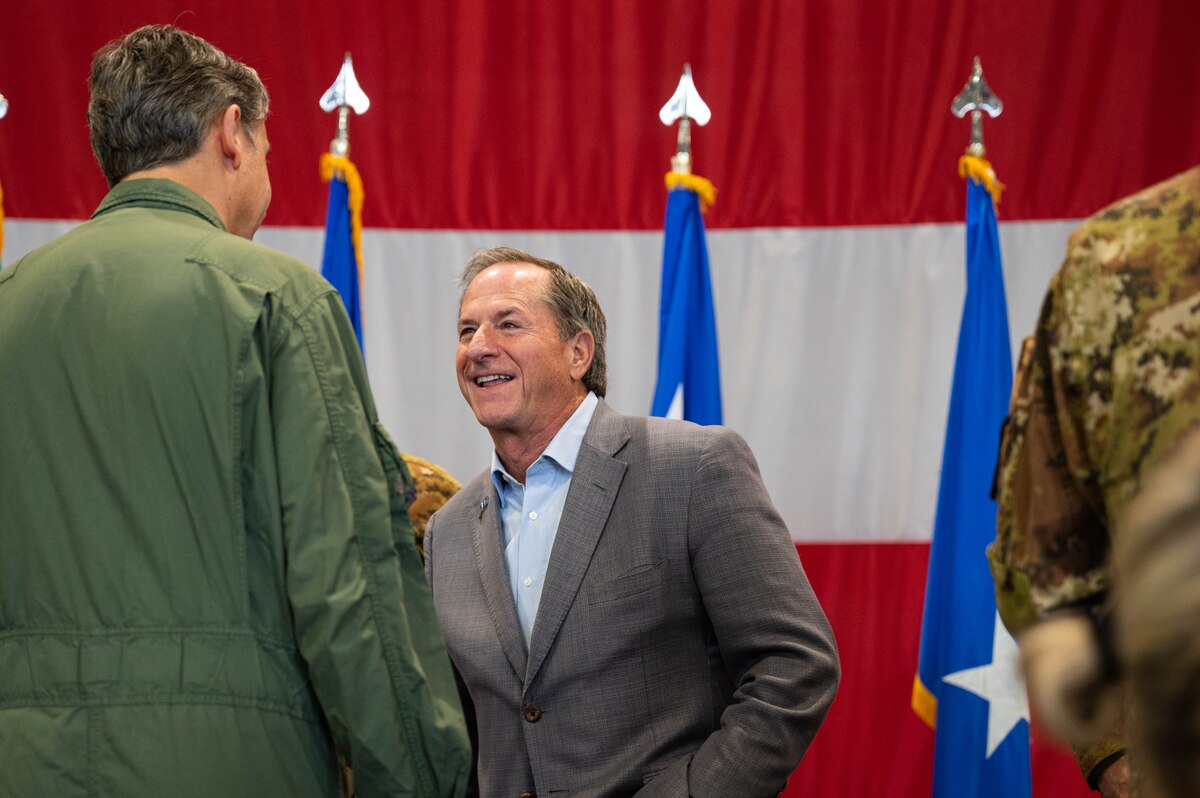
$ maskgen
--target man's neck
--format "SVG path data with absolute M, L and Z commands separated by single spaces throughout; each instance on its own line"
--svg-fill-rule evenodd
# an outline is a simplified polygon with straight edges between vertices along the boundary
M 131 173 L 122 179 L 122 183 L 140 179 L 156 178 L 170 180 L 183 186 L 198 195 L 212 206 L 228 231 L 230 222 L 228 205 L 225 199 L 222 187 L 214 175 L 212 169 L 206 169 L 199 155 L 181 161 L 157 166 Z
M 521 434 L 499 430 L 491 433 L 496 453 L 510 476 L 524 484 L 528 468 L 539 458 L 562 428 L 582 403 L 587 394 L 584 393 L 552 419 L 550 423 L 531 433 Z
M 124 177 L 121 182 L 128 182 L 141 179 L 164 179 L 173 181 L 203 196 L 202 189 L 206 188 L 198 178 L 197 170 L 187 168 L 187 161 L 157 166 L 133 172 Z

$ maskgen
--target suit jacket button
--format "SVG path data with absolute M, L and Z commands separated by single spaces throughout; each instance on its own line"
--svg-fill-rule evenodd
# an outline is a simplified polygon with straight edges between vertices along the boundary
M 523 714 L 524 718 L 527 722 L 534 723 L 539 721 L 542 713 L 539 707 L 531 705 L 524 709 Z
M 536 798 L 535 794 L 530 792 L 524 792 L 520 794 L 519 798 Z

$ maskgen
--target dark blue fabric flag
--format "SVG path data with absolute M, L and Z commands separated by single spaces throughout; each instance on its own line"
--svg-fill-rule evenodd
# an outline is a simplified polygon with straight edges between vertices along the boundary
M 329 182 L 329 192 L 324 249 L 321 273 L 340 293 L 361 348 L 365 351 L 362 333 L 359 266 L 353 238 L 348 184 L 342 173 L 334 173 Z
M 664 244 L 657 381 L 650 415 L 677 417 L 705 425 L 722 424 L 722 409 L 716 325 L 707 248 L 699 196 L 687 187 L 669 190 L 664 231 Z
M 927 581 L 917 678 L 913 698 L 914 709 L 936 729 L 933 784 L 934 798 L 988 797 L 1027 798 L 1031 795 L 1028 705 L 1017 671 L 1016 646 L 999 619 L 985 548 L 995 537 L 997 507 L 990 495 L 1002 424 L 1006 416 L 1012 381 L 1011 352 L 996 218 L 992 196 L 983 185 L 967 179 L 967 289 L 959 335 Z

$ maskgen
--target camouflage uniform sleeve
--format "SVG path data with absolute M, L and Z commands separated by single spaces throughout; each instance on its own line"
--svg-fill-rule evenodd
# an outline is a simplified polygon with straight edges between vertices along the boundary
M 1081 420 L 1080 398 L 1090 387 L 1073 384 L 1074 368 L 1058 348 L 1056 280 L 1044 304 L 1037 332 L 1023 344 L 1008 420 L 1000 450 L 997 536 L 988 553 L 996 585 L 998 606 L 1006 626 L 1016 635 L 1038 616 L 1099 600 L 1107 585 L 1106 565 L 1109 542 L 1102 495 L 1085 436 L 1088 422 Z
M 1078 385 L 1074 378 L 1091 367 L 1080 363 L 1064 346 L 1064 325 L 1060 294 L 1064 282 L 1061 271 L 1052 283 L 1041 312 L 1037 331 L 1023 343 L 998 465 L 998 502 L 997 539 L 988 549 L 1000 616 L 1014 636 L 1042 617 L 1058 610 L 1100 602 L 1106 588 L 1109 541 L 1103 497 L 1089 451 L 1087 413 L 1095 410 L 1099 391 L 1095 384 Z M 1124 749 L 1123 721 L 1119 718 L 1095 743 L 1074 747 L 1077 760 L 1090 784 L 1096 767 Z
M 1015 567 L 1022 540 L 1014 535 L 1016 508 L 1014 498 L 1018 462 L 1024 453 L 1025 433 L 1028 423 L 1029 407 L 1028 384 L 1035 337 L 1031 336 L 1024 339 L 1019 360 L 1010 403 L 1009 417 L 1004 425 L 997 468 L 998 512 L 996 541 L 989 545 L 987 552 L 995 583 L 997 607 L 1005 626 L 1015 635 L 1036 621 L 1027 575 Z

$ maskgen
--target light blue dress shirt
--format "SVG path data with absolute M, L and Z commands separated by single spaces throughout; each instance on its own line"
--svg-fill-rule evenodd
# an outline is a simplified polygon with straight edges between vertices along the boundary
M 589 392 L 578 408 L 559 430 L 545 450 L 527 470 L 525 485 L 521 484 L 506 471 L 497 454 L 493 452 L 491 477 L 499 495 L 503 549 L 518 617 L 527 647 L 530 643 L 550 556 L 581 444 L 598 402 L 594 393 Z

